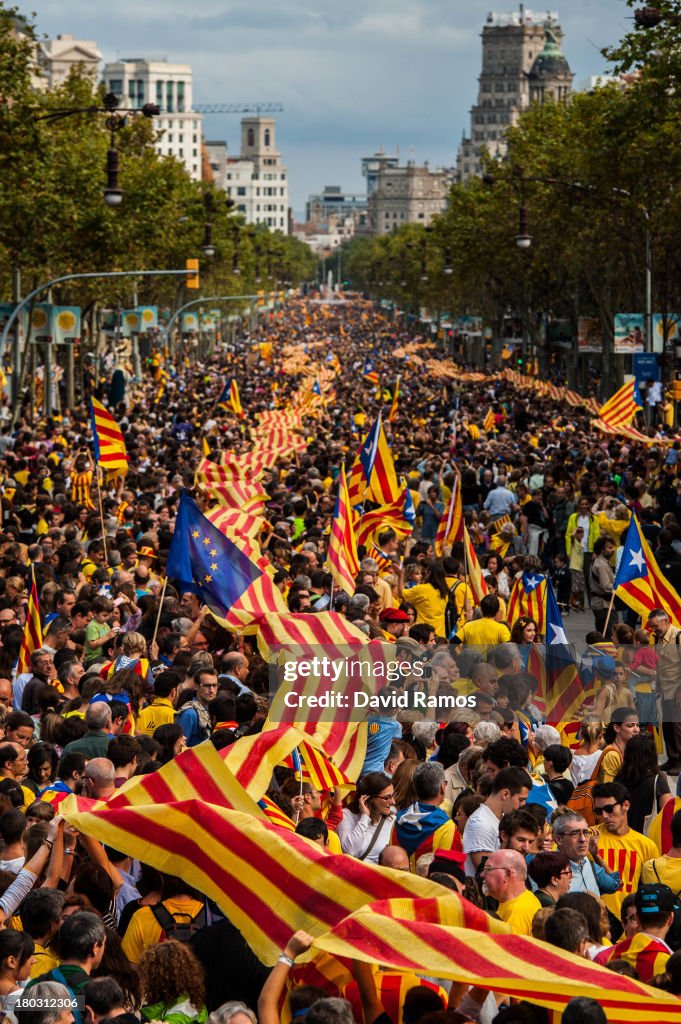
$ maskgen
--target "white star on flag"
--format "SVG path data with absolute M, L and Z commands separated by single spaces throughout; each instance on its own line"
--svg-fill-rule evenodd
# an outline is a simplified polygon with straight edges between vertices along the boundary
M 526 588 L 529 590 L 536 588 L 541 582 L 541 577 L 536 577 L 532 576 L 527 578 L 526 584 Z
M 642 549 L 630 552 L 630 565 L 637 567 L 638 571 L 642 573 L 646 564 Z
M 568 640 L 564 628 L 555 624 L 551 623 L 551 629 L 553 630 L 554 636 L 550 643 L 552 645 L 568 645 Z

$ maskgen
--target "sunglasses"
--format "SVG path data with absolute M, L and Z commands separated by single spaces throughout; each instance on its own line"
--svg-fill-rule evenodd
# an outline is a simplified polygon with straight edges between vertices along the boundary
M 594 807 L 594 815 L 600 816 L 605 813 L 613 813 L 614 809 L 622 802 L 614 802 L 614 803 L 603 805 L 600 807 Z

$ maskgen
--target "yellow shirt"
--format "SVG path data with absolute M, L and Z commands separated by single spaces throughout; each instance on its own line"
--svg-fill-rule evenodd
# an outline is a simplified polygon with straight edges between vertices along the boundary
M 155 698 L 151 705 L 140 711 L 138 717 L 135 730 L 136 734 L 140 734 L 152 736 L 156 728 L 162 725 L 174 723 L 175 719 L 175 710 L 171 701 L 167 698 Z
M 488 617 L 468 621 L 458 630 L 457 639 L 461 642 L 474 646 L 489 647 L 510 641 L 510 631 L 504 623 Z
M 31 968 L 29 978 L 34 979 L 45 973 L 50 971 L 59 966 L 60 961 L 50 946 L 44 947 L 36 942 L 34 952 L 35 960 Z
M 144 906 L 134 913 L 131 919 L 122 941 L 122 951 L 131 963 L 138 964 L 144 951 L 151 946 L 159 943 L 162 939 L 163 932 L 150 907 Z M 179 897 L 162 901 L 171 914 L 183 915 L 179 920 L 186 921 L 185 915 L 196 916 L 201 910 L 204 904 L 196 900 Z
M 437 636 L 445 638 L 445 611 L 448 600 L 448 594 L 443 598 L 439 591 L 429 583 L 418 584 L 402 593 L 402 598 L 413 605 L 417 614 L 417 622 L 427 624 L 433 628 Z
M 339 837 L 332 829 L 328 829 L 328 844 L 327 848 L 330 854 L 342 854 L 342 849 Z
M 619 871 L 622 882 L 621 888 L 615 894 L 602 894 L 602 899 L 608 910 L 619 919 L 622 903 L 625 897 L 639 888 L 643 865 L 654 858 L 658 857 L 658 851 L 654 843 L 647 837 L 632 829 L 622 836 L 609 833 L 603 825 L 599 827 L 598 852 L 609 871 Z
M 500 903 L 497 910 L 499 918 L 511 926 L 514 934 L 521 935 L 531 935 L 532 929 L 532 922 L 535 915 L 541 908 L 540 902 L 532 892 L 526 890 L 516 897 Z
M 20 786 L 24 799 L 24 804 L 18 809 L 25 812 L 28 807 L 38 799 L 33 791 L 22 785 Z M 8 778 L 12 781 L 18 781 L 9 776 L 0 776 L 0 781 Z
M 598 778 L 598 782 L 612 782 L 622 766 L 623 760 L 621 753 L 618 749 L 614 748 L 606 752 L 602 760 Z
M 677 895 L 681 890 L 681 858 L 663 855 L 646 862 L 643 866 L 641 876 L 641 884 L 665 884 Z

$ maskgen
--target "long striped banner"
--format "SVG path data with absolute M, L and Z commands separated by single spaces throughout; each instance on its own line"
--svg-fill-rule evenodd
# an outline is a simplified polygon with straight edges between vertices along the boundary
M 681 1001 L 676 997 L 609 971 L 587 959 L 578 957 L 530 937 L 508 934 L 473 933 L 468 929 L 430 919 L 420 911 L 421 901 L 414 901 L 419 912 L 404 914 L 402 903 L 390 902 L 364 907 L 345 919 L 328 934 L 317 938 L 313 948 L 338 956 L 381 964 L 393 969 L 411 971 L 434 977 L 451 979 L 536 1003 L 553 1010 L 562 1011 L 569 1000 L 577 996 L 593 997 L 602 1005 L 611 1024 L 653 1024 L 681 1022 Z
M 167 873 L 183 878 L 214 901 L 241 932 L 249 946 L 264 963 L 273 964 L 293 932 L 301 928 L 318 937 L 342 922 L 346 917 L 367 904 L 382 900 L 425 900 L 431 914 L 445 913 L 463 927 L 507 934 L 509 928 L 452 892 L 442 899 L 442 888 L 436 883 L 409 873 L 371 865 L 348 856 L 329 854 L 317 844 L 253 816 L 193 800 L 165 804 L 80 810 L 74 795 L 62 803 L 61 812 L 78 830 Z

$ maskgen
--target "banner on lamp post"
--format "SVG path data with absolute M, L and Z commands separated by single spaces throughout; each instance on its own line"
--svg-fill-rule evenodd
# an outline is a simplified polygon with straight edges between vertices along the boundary
M 52 311 L 52 337 L 55 344 L 63 344 L 72 343 L 80 340 L 81 332 L 81 307 L 61 306 L 53 306 Z

